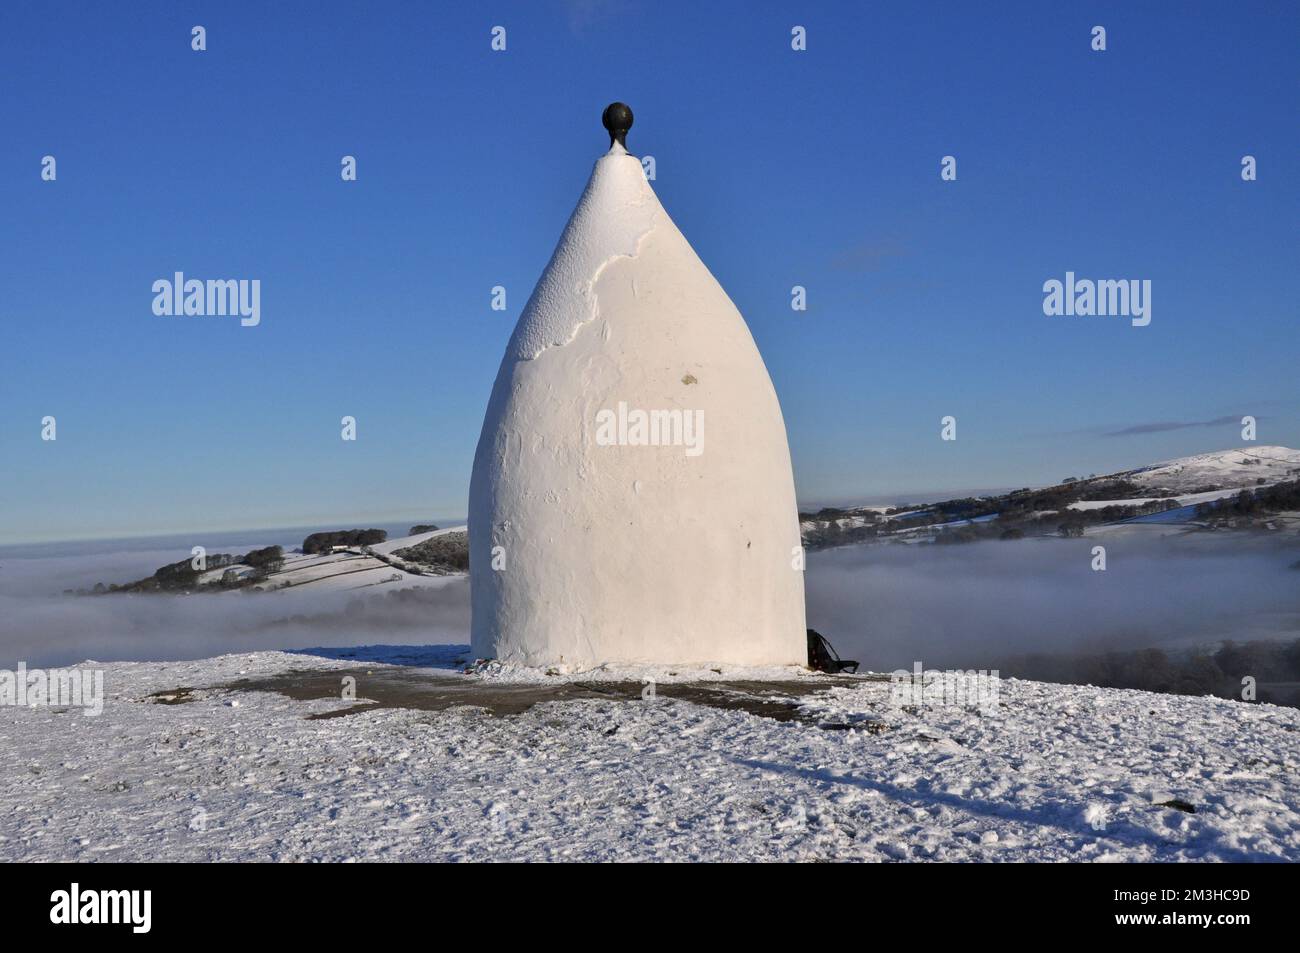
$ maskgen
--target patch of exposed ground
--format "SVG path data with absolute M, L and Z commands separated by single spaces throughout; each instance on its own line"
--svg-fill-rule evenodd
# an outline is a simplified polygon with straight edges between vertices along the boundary
M 220 690 L 277 693 L 298 701 L 336 699 L 347 704 L 335 710 L 307 716 L 314 719 L 333 718 L 384 707 L 437 711 L 459 706 L 480 708 L 499 718 L 519 714 L 539 703 L 580 699 L 599 699 L 628 702 L 649 698 L 650 686 L 634 681 L 563 682 L 552 685 L 502 683 L 404 668 L 353 668 L 330 671 L 295 670 L 259 679 L 244 679 L 213 687 Z M 888 680 L 888 676 L 837 676 L 791 681 L 740 680 L 657 684 L 653 688 L 654 697 L 667 698 L 713 708 L 742 711 L 778 721 L 802 721 L 832 730 L 850 727 L 836 723 L 820 724 L 820 719 L 801 708 L 808 699 L 836 687 L 850 687 L 868 681 Z M 355 699 L 344 697 L 344 686 L 355 687 Z M 852 726 L 872 730 L 870 723 Z

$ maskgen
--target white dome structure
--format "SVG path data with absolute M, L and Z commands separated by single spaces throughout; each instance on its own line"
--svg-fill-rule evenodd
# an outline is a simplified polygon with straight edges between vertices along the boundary
M 473 652 L 480 658 L 577 670 L 605 663 L 757 666 L 807 664 L 802 556 L 792 469 L 783 418 L 769 375 L 742 316 L 663 209 L 637 160 L 623 147 L 632 112 L 618 103 L 605 110 L 611 140 L 517 324 L 497 376 L 478 443 L 470 489 L 469 518 Z

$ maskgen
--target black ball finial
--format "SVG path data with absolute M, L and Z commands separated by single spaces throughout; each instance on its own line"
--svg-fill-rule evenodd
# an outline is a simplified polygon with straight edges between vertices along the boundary
M 629 106 L 621 102 L 615 102 L 607 106 L 602 115 L 602 124 L 609 133 L 611 146 L 616 142 L 627 148 L 625 138 L 627 133 L 633 125 L 633 113 Z

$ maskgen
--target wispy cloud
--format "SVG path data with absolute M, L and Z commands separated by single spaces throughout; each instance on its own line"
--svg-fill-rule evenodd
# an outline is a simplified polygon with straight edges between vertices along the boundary
M 580 33 L 601 22 L 624 14 L 632 10 L 632 4 L 621 0 L 565 0 L 564 5 L 567 11 L 569 26 L 574 33 Z
M 1103 436 L 1114 437 L 1149 434 L 1188 429 L 1207 428 L 1232 425 L 1241 426 L 1241 415 L 1226 415 L 1214 419 L 1194 421 L 1174 421 L 1152 422 L 1133 425 L 1122 429 L 1106 432 Z
M 857 272 L 877 272 L 882 270 L 890 259 L 901 258 L 912 253 L 903 240 L 896 238 L 886 238 L 881 240 L 861 243 L 845 250 L 834 257 L 831 263 L 834 269 Z

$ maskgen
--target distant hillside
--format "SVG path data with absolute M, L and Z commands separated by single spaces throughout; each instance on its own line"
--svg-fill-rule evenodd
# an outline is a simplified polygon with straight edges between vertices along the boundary
M 420 543 L 393 551 L 392 556 L 401 561 L 398 565 L 405 570 L 423 573 L 446 574 L 467 572 L 469 567 L 468 532 L 446 532 L 434 535 Z
M 1262 446 L 1205 453 L 1108 474 L 1064 478 L 1061 483 L 1037 489 L 1026 488 L 999 495 L 960 498 L 905 506 L 829 508 L 799 515 L 804 542 L 810 549 L 877 541 L 957 543 L 991 538 L 1009 540 L 1042 535 L 1082 536 L 1094 527 L 1125 522 L 1151 522 L 1191 528 L 1255 528 L 1300 532 L 1300 514 L 1291 502 L 1300 490 L 1300 451 L 1280 446 Z
M 1300 476 L 1300 451 L 1280 446 L 1263 446 L 1256 448 L 1244 448 L 1193 455 L 1114 475 L 1118 477 L 1126 477 L 1136 484 L 1161 495 L 1189 494 L 1221 489 L 1241 489 L 1264 484 L 1293 480 Z
M 194 569 L 189 558 L 160 568 L 153 576 L 123 585 L 99 583 L 93 590 L 78 590 L 86 594 L 117 592 L 188 594 L 196 592 L 213 593 L 235 590 L 260 592 L 296 589 L 309 585 L 313 591 L 340 591 L 437 585 L 438 577 L 465 573 L 468 565 L 468 537 L 463 526 L 364 544 L 355 540 L 385 535 L 383 530 L 353 530 L 313 535 L 307 539 L 318 552 L 285 552 L 279 545 L 255 550 L 241 556 L 223 554 L 207 555 L 205 569 Z

